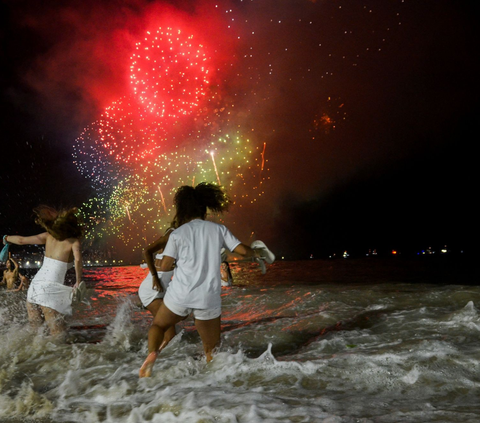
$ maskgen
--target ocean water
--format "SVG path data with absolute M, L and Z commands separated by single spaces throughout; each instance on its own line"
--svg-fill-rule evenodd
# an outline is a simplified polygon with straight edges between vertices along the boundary
M 179 333 L 157 360 L 152 378 L 138 379 L 138 371 L 147 354 L 147 331 L 152 317 L 138 305 L 136 290 L 147 271 L 138 267 L 85 268 L 85 280 L 89 289 L 88 301 L 75 306 L 69 325 L 70 341 L 62 344 L 50 338 L 41 330 L 31 331 L 27 320 L 24 293 L 11 293 L 0 289 L 0 422 L 196 422 L 200 423 L 307 422 L 377 422 L 480 422 L 480 281 L 460 262 L 446 263 L 440 258 L 434 260 L 371 259 L 277 262 L 270 266 L 264 276 L 254 264 L 233 264 L 234 286 L 223 289 L 222 342 L 212 362 L 207 364 L 203 356 L 201 343 L 190 318 L 178 326 Z

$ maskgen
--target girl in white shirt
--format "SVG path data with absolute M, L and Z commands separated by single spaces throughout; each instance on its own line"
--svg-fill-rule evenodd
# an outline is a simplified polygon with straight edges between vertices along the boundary
M 154 318 L 148 334 L 148 347 L 149 353 L 139 372 L 139 377 L 147 377 L 151 376 L 153 366 L 159 353 L 165 346 L 165 332 L 192 313 L 195 319 L 195 325 L 202 341 L 207 362 L 212 361 L 212 353 L 220 339 L 221 295 L 221 279 L 220 270 L 221 258 L 220 251 L 223 247 L 246 258 L 256 255 L 252 249 L 235 238 L 225 226 L 205 220 L 208 208 L 214 212 L 222 212 L 228 209 L 230 200 L 219 186 L 208 183 L 201 183 L 195 187 L 185 185 L 179 188 L 174 198 L 177 228 L 171 233 L 163 254 L 161 271 L 170 271 L 175 263 L 173 278 L 164 296 L 164 300 Z

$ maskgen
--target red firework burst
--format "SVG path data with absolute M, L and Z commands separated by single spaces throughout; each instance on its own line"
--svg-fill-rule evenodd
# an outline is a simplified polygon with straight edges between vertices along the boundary
M 177 118 L 183 115 L 187 115 L 198 106 L 205 95 L 209 84 L 209 60 L 202 45 L 194 43 L 192 35 L 184 35 L 181 30 L 165 29 L 160 28 L 155 32 L 148 32 L 143 42 L 136 43 L 136 50 L 131 58 L 131 82 L 136 96 L 148 111 L 159 117 L 169 116 Z

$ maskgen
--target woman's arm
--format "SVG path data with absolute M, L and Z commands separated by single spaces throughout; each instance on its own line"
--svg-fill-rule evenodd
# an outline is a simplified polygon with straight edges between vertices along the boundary
M 156 252 L 164 249 L 166 245 L 170 235 L 171 231 L 167 231 L 164 235 L 146 247 L 144 251 L 144 257 L 147 264 L 152 275 L 157 273 L 154 260 L 153 255 Z
M 14 265 L 13 273 L 14 272 L 16 272 L 18 275 L 19 267 L 19 266 L 16 260 L 12 257 L 11 252 L 9 252 L 9 260 L 11 260 L 11 261 Z
M 161 263 L 160 270 L 164 272 L 171 271 L 174 267 L 175 259 L 171 257 L 167 256 L 164 256 Z
M 45 232 L 40 234 L 31 236 L 7 235 L 4 238 L 4 243 L 12 243 L 18 245 L 32 245 L 30 244 L 38 245 L 42 245 L 46 243 L 47 236 L 47 232 Z
M 26 277 L 22 275 L 20 275 L 20 284 L 18 288 L 13 291 L 21 291 L 23 287 L 24 283 L 24 281 Z
M 158 276 L 157 269 L 155 266 L 155 261 L 152 255 L 156 252 L 164 249 L 169 237 L 171 231 L 167 231 L 167 233 L 146 247 L 144 251 L 144 255 L 145 261 L 152 276 L 152 288 L 156 289 L 160 292 L 163 292 L 163 289 L 160 283 Z
M 76 282 L 74 286 L 74 288 L 78 287 L 82 279 L 83 269 L 83 262 L 81 250 L 81 244 L 79 240 L 77 240 L 79 239 L 75 240 L 72 246 L 72 250 L 74 258 L 74 262 L 76 278 Z
M 248 246 L 242 243 L 241 242 L 233 251 L 233 252 L 242 256 L 245 258 L 257 257 L 255 250 L 254 250 Z
M 156 252 L 164 248 L 168 239 L 168 235 L 164 235 L 146 247 L 143 254 L 149 270 L 152 275 L 157 275 L 157 270 L 155 267 L 155 263 L 153 255 Z

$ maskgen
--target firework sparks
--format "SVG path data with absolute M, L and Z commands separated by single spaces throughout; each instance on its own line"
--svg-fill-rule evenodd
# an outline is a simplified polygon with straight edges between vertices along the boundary
M 154 32 L 148 31 L 144 41 L 136 43 L 136 50 L 131 59 L 131 82 L 135 93 L 139 100 L 149 112 L 159 117 L 169 116 L 176 117 L 189 114 L 199 105 L 206 94 L 209 83 L 209 59 L 204 51 L 203 46 L 194 42 L 193 35 L 186 35 L 179 29 L 168 28 L 164 29 L 160 28 Z
M 214 156 L 214 152 L 212 150 L 210 153 L 215 171 L 215 172 L 217 179 L 218 185 L 221 186 L 221 183 L 216 164 Z
M 261 119 L 263 108 L 272 102 L 281 62 L 295 63 L 296 48 L 292 41 L 294 37 L 282 31 L 284 24 L 301 35 L 315 27 L 315 19 L 296 18 L 292 16 L 263 20 L 265 16 L 246 19 L 247 15 L 254 17 L 258 2 L 252 1 L 237 7 L 215 12 L 224 15 L 225 36 L 238 41 L 228 57 L 218 40 L 211 39 L 214 45 L 199 41 L 193 30 L 184 31 L 181 24 L 151 28 L 133 47 L 128 68 L 130 77 L 127 92 L 103 111 L 101 117 L 85 129 L 76 141 L 74 156 L 77 167 L 97 190 L 98 202 L 85 204 L 86 210 L 94 206 L 94 217 L 101 222 L 94 231 L 123 237 L 126 244 L 133 245 L 150 233 L 157 233 L 166 227 L 173 214 L 173 196 L 179 185 L 195 185 L 196 181 L 215 181 L 226 188 L 235 204 L 241 207 L 254 203 L 264 192 L 267 171 L 266 140 L 276 131 Z M 313 120 L 314 137 L 333 132 L 346 117 L 345 102 L 336 97 L 329 97 L 326 103 L 321 101 Z M 326 61 L 314 61 L 305 66 L 292 67 L 282 81 L 285 88 L 298 78 L 306 79 L 315 74 L 315 82 L 334 75 L 333 68 L 320 73 L 318 67 L 325 66 Z M 357 65 L 362 55 L 352 36 L 353 31 L 345 31 L 344 38 L 353 40 L 340 54 L 353 66 Z M 308 44 L 310 58 L 326 53 L 331 58 L 326 41 L 320 38 Z M 384 42 L 377 32 L 366 40 L 371 44 L 363 55 L 378 51 L 372 46 Z M 372 19 L 373 15 L 362 9 L 363 19 Z M 231 91 L 233 83 L 226 75 L 235 77 L 235 92 Z M 280 35 L 274 44 L 270 43 L 273 34 Z M 221 59 L 215 57 L 219 49 L 223 51 Z M 276 61 L 264 61 L 265 57 L 276 57 Z M 102 213 L 99 207 L 108 207 Z

